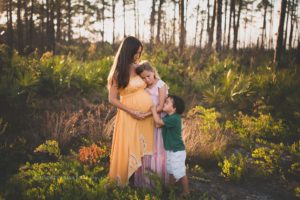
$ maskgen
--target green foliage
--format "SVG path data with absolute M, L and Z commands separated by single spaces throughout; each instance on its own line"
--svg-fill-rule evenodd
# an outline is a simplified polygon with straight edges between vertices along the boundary
M 300 178 L 300 162 L 294 162 L 296 163 L 292 163 L 289 170 L 288 170 L 290 174 L 293 174 L 291 175 L 295 176 L 295 178 Z
M 77 91 L 81 93 L 88 93 L 96 90 L 105 92 L 106 80 L 110 67 L 112 64 L 112 57 L 106 57 L 102 59 L 84 62 L 76 60 L 73 56 L 53 56 L 51 52 L 47 52 L 41 57 L 40 61 L 37 57 L 31 57 L 27 58 L 21 57 L 17 54 L 13 54 L 11 66 L 3 69 L 3 73 L 0 77 L 0 94 L 15 97 L 21 94 L 35 93 L 47 96 L 52 95 L 63 95 L 67 91 Z
M 205 132 L 207 133 L 215 131 L 220 129 L 221 127 L 221 126 L 218 122 L 219 117 L 220 119 L 220 113 L 219 113 L 214 109 L 216 108 L 209 108 L 207 109 L 201 106 L 196 106 L 188 112 L 187 117 L 187 118 L 196 119 L 198 120 L 195 120 L 196 125 L 198 125 L 201 132 Z
M 171 55 L 166 51 L 162 48 L 155 48 L 151 54 L 147 54 L 147 52 L 142 56 L 150 62 L 151 66 L 155 67 L 157 70 L 162 80 L 166 82 L 169 87 L 170 91 L 168 92 L 171 93 L 176 94 L 182 96 L 186 95 L 185 91 L 193 89 L 189 87 L 191 83 L 189 78 L 187 74 L 187 68 L 188 68 L 184 62 L 183 61 L 176 53 L 176 51 L 172 51 Z
M 299 157 L 300 157 L 300 140 L 293 143 L 293 144 L 289 146 L 289 151 L 292 152 L 290 153 L 295 155 Z
M 299 198 L 300 198 L 300 186 L 297 186 L 295 189 L 295 196 Z
M 201 106 L 197 106 L 188 112 L 187 117 L 184 122 L 183 138 L 185 142 L 185 144 L 187 151 L 190 156 L 194 156 L 205 160 L 216 161 L 219 154 L 221 154 L 227 146 L 229 142 L 227 135 L 223 133 L 223 129 L 222 125 L 218 121 L 220 114 L 213 108 L 207 109 Z
M 153 192 L 147 189 L 138 189 L 136 190 L 128 186 L 121 188 L 109 181 L 107 177 L 108 169 L 107 163 L 100 162 L 96 165 L 88 165 L 81 163 L 76 154 L 72 156 L 61 156 L 61 159 L 56 162 L 36 163 L 30 164 L 28 161 L 24 166 L 20 167 L 19 172 L 10 179 L 9 187 L 5 194 L 8 199 L 160 199 L 158 195 L 162 195 L 161 185 L 159 183 Z M 37 151 L 47 152 L 58 155 L 59 149 L 56 141 L 47 141 L 46 143 L 39 146 Z
M 219 162 L 219 167 L 221 167 L 222 171 L 221 175 L 227 179 L 238 182 L 239 181 L 243 179 L 247 170 L 247 166 L 248 158 L 243 156 L 241 153 L 234 153 L 236 154 L 232 154 L 229 158 L 225 157 L 226 158 L 222 161 L 224 162 Z
M 258 172 L 259 174 L 263 174 L 264 176 L 268 176 L 276 174 L 283 172 L 282 171 L 280 164 L 280 159 L 282 154 L 282 150 L 279 148 L 257 147 L 259 148 L 257 148 L 253 150 L 251 155 L 253 159 L 253 164 L 257 166 L 258 166 Z
M 34 151 L 35 152 L 40 152 L 49 154 L 50 156 L 54 156 L 59 159 L 61 158 L 61 155 L 59 147 L 58 142 L 54 140 L 47 140 L 46 142 L 38 146 Z
M 0 118 L 0 136 L 4 133 L 7 127 L 7 122 L 6 124 L 2 118 Z
M 207 67 L 200 71 L 196 73 L 194 77 L 195 87 L 198 92 L 202 94 L 204 102 L 206 103 L 208 107 L 215 107 L 219 110 L 226 113 L 229 110 L 236 112 L 238 110 L 244 109 L 248 106 L 247 101 L 251 93 L 250 86 L 251 80 L 251 76 L 247 76 L 240 71 L 240 65 L 233 59 L 229 57 L 221 61 L 214 55 L 212 55 L 207 63 Z
M 253 91 L 256 91 L 255 95 L 258 102 L 261 102 L 257 105 L 262 105 L 262 107 L 258 106 L 258 111 L 266 111 L 271 113 L 273 117 L 278 118 L 285 119 L 286 122 L 293 131 L 288 141 L 293 141 L 300 138 L 297 129 L 298 125 L 295 125 L 300 123 L 300 115 L 299 111 L 300 105 L 300 88 L 299 71 L 290 70 L 286 70 L 276 71 L 269 67 L 265 67 L 258 71 L 252 79 L 252 83 L 251 87 Z
M 110 67 L 112 64 L 112 58 L 110 57 L 104 58 L 100 60 L 91 61 L 87 62 L 82 62 L 78 61 L 70 56 L 53 56 L 49 53 L 45 53 L 41 59 L 38 73 L 40 74 L 39 91 L 43 94 L 59 94 L 68 90 L 74 89 L 86 93 L 91 92 L 97 90 L 104 91 L 106 84 L 106 79 L 109 72 Z
M 245 145 L 248 145 L 253 146 L 256 138 L 264 139 L 270 141 L 280 142 L 285 140 L 286 134 L 287 131 L 285 126 L 282 121 L 283 120 L 275 120 L 270 114 L 266 114 L 260 113 L 258 117 L 245 115 L 241 113 L 240 113 L 236 116 L 234 121 L 227 121 L 225 126 L 226 128 L 231 130 L 239 135 L 244 142 Z

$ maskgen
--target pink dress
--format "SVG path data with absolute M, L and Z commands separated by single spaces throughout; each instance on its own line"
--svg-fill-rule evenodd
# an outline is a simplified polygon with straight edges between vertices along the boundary
M 162 136 L 162 132 L 161 128 L 158 128 L 154 127 L 153 155 L 151 156 L 144 156 L 142 161 L 142 165 L 137 171 L 134 176 L 134 183 L 136 186 L 143 187 L 151 187 L 152 184 L 150 180 L 147 175 L 145 175 L 146 171 L 149 171 L 161 177 L 163 183 L 166 184 L 168 183 L 169 175 L 167 172 L 166 167 L 166 152 L 164 148 L 163 140 Z M 162 80 L 158 80 L 156 84 L 152 87 L 150 88 L 146 88 L 146 89 L 150 94 L 152 98 L 153 103 L 157 106 L 159 102 L 159 88 L 164 87 L 162 86 L 166 85 Z M 162 117 L 166 114 L 165 113 L 161 113 L 161 117 Z

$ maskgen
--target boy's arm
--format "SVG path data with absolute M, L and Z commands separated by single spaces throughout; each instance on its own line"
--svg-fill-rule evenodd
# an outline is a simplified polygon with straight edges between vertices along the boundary
M 158 125 L 158 127 L 164 126 L 164 124 L 163 120 L 159 117 L 155 106 L 152 106 L 151 109 L 154 121 L 155 121 L 156 125 Z

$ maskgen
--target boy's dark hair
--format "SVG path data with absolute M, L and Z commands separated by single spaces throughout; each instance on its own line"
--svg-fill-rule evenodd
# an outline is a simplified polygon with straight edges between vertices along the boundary
M 184 112 L 185 108 L 185 104 L 183 100 L 183 99 L 178 96 L 174 95 L 168 95 L 168 98 L 172 99 L 173 103 L 173 107 L 176 109 L 176 113 L 180 114 L 180 115 Z
M 144 70 L 148 71 L 155 72 L 153 68 L 151 66 L 149 62 L 143 62 L 143 63 L 139 65 L 136 69 L 137 76 L 138 75 L 140 75 Z

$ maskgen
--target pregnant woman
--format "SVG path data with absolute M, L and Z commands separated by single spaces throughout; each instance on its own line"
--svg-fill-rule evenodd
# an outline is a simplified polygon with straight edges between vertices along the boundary
M 141 165 L 142 157 L 145 155 L 152 155 L 153 147 L 153 117 L 145 117 L 145 113 L 149 111 L 152 105 L 152 101 L 150 95 L 144 90 L 146 86 L 145 82 L 136 74 L 135 70 L 142 51 L 143 47 L 140 41 L 134 37 L 127 37 L 120 46 L 116 55 L 108 77 L 109 102 L 114 105 L 117 109 L 111 152 L 109 176 L 111 180 L 116 181 L 118 185 L 123 186 L 127 184 L 129 179 L 132 175 Z M 117 99 L 119 95 L 121 99 Z

